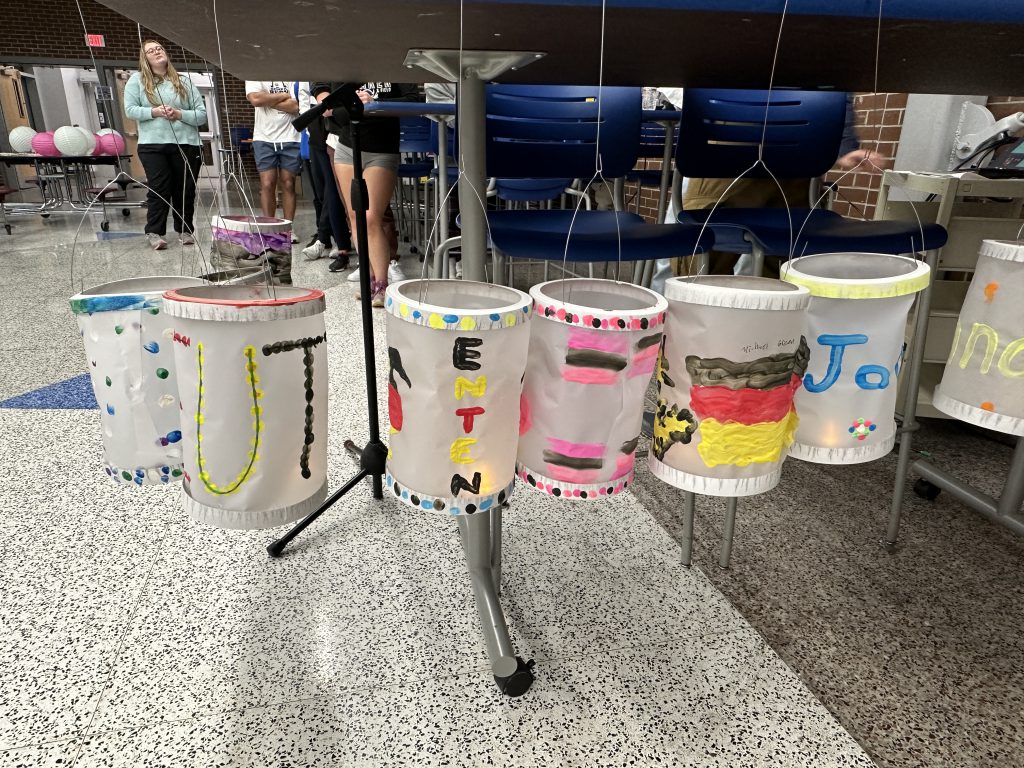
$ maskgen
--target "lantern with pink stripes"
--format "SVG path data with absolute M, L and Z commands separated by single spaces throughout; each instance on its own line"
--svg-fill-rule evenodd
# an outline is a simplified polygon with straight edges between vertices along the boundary
M 521 404 L 520 437 L 517 459 L 517 475 L 532 488 L 561 498 L 592 499 L 619 493 L 632 483 L 636 448 L 641 428 L 644 397 L 656 365 L 668 303 L 663 297 L 639 286 L 607 280 L 571 279 L 543 283 L 531 288 L 535 314 Z

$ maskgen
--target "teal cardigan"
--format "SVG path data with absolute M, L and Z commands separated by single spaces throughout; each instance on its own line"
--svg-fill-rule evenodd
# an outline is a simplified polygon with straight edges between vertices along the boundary
M 156 87 L 157 98 L 164 104 L 180 109 L 182 116 L 180 120 L 172 121 L 162 117 L 154 118 L 151 112 L 155 105 L 150 103 L 143 88 L 140 73 L 131 76 L 124 91 L 125 115 L 138 123 L 138 144 L 181 144 L 200 145 L 198 126 L 203 125 L 208 120 L 204 100 L 188 76 L 180 76 L 188 97 L 183 101 L 168 81 L 159 82 Z

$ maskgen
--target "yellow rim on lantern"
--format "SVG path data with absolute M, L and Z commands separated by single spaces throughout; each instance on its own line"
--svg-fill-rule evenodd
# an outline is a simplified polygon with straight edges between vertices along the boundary
M 782 265 L 779 276 L 784 281 L 807 288 L 813 297 L 840 299 L 880 299 L 897 297 L 916 293 L 926 288 L 930 280 L 930 269 L 926 263 L 909 257 L 884 254 L 854 253 L 831 253 L 805 256 L 794 259 Z

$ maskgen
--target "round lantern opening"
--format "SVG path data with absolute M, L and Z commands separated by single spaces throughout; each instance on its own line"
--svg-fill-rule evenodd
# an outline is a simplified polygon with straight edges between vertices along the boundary
M 263 306 L 288 305 L 323 299 L 323 294 L 320 290 L 289 287 L 258 285 L 221 285 L 217 286 L 203 286 L 178 290 L 169 292 L 168 297 L 181 302 L 191 302 L 214 305 L 228 305 L 241 307 L 250 306 Z
M 930 272 L 926 263 L 909 257 L 883 254 L 847 253 L 818 254 L 797 258 L 783 265 L 780 276 L 782 280 L 807 287 L 813 296 L 825 298 L 854 299 L 881 299 L 912 294 L 921 290 L 928 284 Z
M 170 276 L 150 276 L 146 277 L 129 278 L 104 284 L 83 290 L 79 295 L 84 297 L 101 296 L 116 294 L 151 293 L 156 292 L 162 294 L 174 285 L 182 286 L 191 284 L 199 287 L 203 282 L 202 278 Z
M 812 277 L 854 279 L 885 279 L 913 273 L 918 268 L 918 262 L 909 258 L 884 254 L 864 253 L 833 253 L 831 254 L 819 254 L 800 263 L 799 271 Z M 783 266 L 783 272 L 789 271 L 788 266 Z
M 507 311 L 513 310 L 522 305 L 522 293 L 513 289 L 501 286 L 481 283 L 474 285 L 472 291 L 467 291 L 465 281 L 415 279 L 406 281 L 395 285 L 395 290 L 400 300 L 421 305 L 426 309 L 439 312 L 451 309 Z
M 781 292 L 788 292 L 794 290 L 794 286 L 769 278 L 740 275 L 708 275 L 706 276 L 673 278 L 675 281 L 694 284 L 711 288 L 722 288 L 730 290 Z
M 575 305 L 610 311 L 617 310 L 623 311 L 640 310 L 652 307 L 657 303 L 649 291 L 629 283 L 620 283 L 612 281 L 598 281 L 583 278 L 554 281 L 535 286 L 530 293 L 537 293 L 535 297 L 543 301 Z M 603 287 L 600 283 L 607 283 L 609 288 Z

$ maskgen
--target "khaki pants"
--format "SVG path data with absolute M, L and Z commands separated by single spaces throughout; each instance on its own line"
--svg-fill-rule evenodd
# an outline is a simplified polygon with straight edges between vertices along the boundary
M 713 208 L 718 203 L 718 208 L 773 208 L 794 207 L 806 208 L 809 204 L 809 179 L 780 179 L 781 190 L 772 178 L 742 178 L 733 183 L 733 179 L 717 179 L 691 178 L 688 183 L 683 202 L 683 210 L 704 210 Z M 709 274 L 732 274 L 739 257 L 735 254 L 711 251 Z M 696 258 L 678 260 L 674 267 L 675 274 L 693 275 L 697 273 Z M 780 260 L 768 257 L 765 261 L 764 275 L 778 277 Z M 722 198 L 728 188 L 728 194 Z

